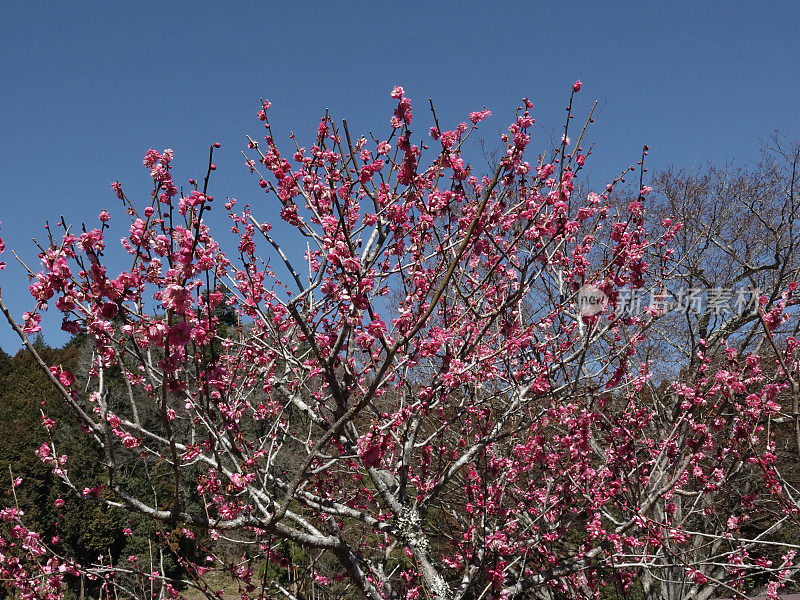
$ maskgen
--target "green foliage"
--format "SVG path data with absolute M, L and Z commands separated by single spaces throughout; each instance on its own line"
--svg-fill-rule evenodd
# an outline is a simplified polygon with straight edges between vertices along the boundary
M 107 482 L 102 451 L 90 436 L 84 434 L 73 417 L 57 419 L 65 414 L 63 400 L 47 376 L 29 354 L 21 350 L 13 357 L 0 350 L 0 483 L 3 506 L 17 506 L 24 512 L 23 521 L 29 529 L 40 532 L 45 540 L 51 543 L 55 535 L 59 550 L 82 564 L 95 563 L 101 555 L 106 561 L 123 562 L 132 555 L 149 563 L 152 547 L 157 548 L 160 539 L 155 525 L 144 517 L 108 507 L 99 502 L 78 497 L 67 488 L 35 454 L 43 442 L 49 441 L 48 433 L 42 424 L 42 413 L 52 416 L 58 425 L 50 432 L 58 452 L 69 456 L 67 467 L 71 479 L 78 490 Z M 80 376 L 88 361 L 87 341 L 78 336 L 61 349 L 51 348 L 38 336 L 33 345 L 47 365 L 57 365 Z M 151 482 L 141 465 L 128 466 L 125 484 L 132 490 L 150 489 Z M 169 576 L 183 576 L 171 551 L 164 555 L 164 571 Z M 70 581 L 69 597 L 79 597 L 80 581 Z M 85 594 L 91 597 L 99 583 L 84 581 Z M 122 385 L 121 372 L 109 374 L 110 385 Z M 180 551 L 187 556 L 192 550 L 183 539 Z M 12 479 L 22 477 L 22 483 L 12 491 Z M 66 501 L 61 508 L 53 504 L 59 497 Z M 9 596 L 0 587 L 0 598 Z M 124 527 L 133 532 L 126 536 L 123 532 Z

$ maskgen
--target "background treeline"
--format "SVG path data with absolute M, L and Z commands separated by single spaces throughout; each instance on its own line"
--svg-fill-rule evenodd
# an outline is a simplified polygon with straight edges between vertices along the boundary
M 40 532 L 43 540 L 61 555 L 72 557 L 81 564 L 126 564 L 135 572 L 138 561 L 150 561 L 163 566 L 163 572 L 169 577 L 184 576 L 170 549 L 170 530 L 163 527 L 158 530 L 150 520 L 122 510 L 109 509 L 100 503 L 78 498 L 52 474 L 51 467 L 42 463 L 35 451 L 49 438 L 42 421 L 43 413 L 51 417 L 58 423 L 51 433 L 58 452 L 69 456 L 66 467 L 76 488 L 93 487 L 106 479 L 102 452 L 91 438 L 80 431 L 80 426 L 74 418 L 64 418 L 63 400 L 32 357 L 22 349 L 13 358 L 0 349 L 0 471 L 3 475 L 2 506 L 16 506 L 24 512 L 23 521 L 29 530 Z M 77 336 L 61 348 L 50 348 L 40 336 L 34 342 L 37 351 L 48 364 L 59 366 L 78 375 L 86 370 L 89 356 L 84 336 Z M 102 581 L 69 581 L 67 597 L 81 597 L 99 597 Z M 126 484 L 133 489 L 151 485 L 145 473 L 133 467 L 127 470 Z M 149 589 L 150 583 L 131 574 L 130 585 Z M 2 585 L 0 589 L 0 597 L 13 597 L 13 591 Z M 21 476 L 22 480 L 12 489 L 13 481 Z M 65 501 L 62 507 L 55 501 L 60 498 Z M 150 564 L 141 566 L 149 570 Z

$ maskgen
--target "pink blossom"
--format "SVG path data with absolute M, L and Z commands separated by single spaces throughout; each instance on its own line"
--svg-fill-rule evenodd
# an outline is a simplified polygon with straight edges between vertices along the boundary
M 469 116 L 470 120 L 474 125 L 490 116 L 492 114 L 490 110 L 483 109 L 485 110 L 470 113 Z
M 358 454 L 363 463 L 366 467 L 376 467 L 380 464 L 384 449 L 384 439 L 383 435 L 375 431 L 371 431 L 360 438 L 357 443 Z
M 112 189 L 120 200 L 123 200 L 124 198 L 122 187 L 119 181 L 115 181 L 111 183 L 111 185 Z
M 51 456 L 51 451 L 50 446 L 46 443 L 42 443 L 40 447 L 37 449 L 36 454 L 38 457 L 44 461 L 46 459 Z
M 59 379 L 62 385 L 66 387 L 73 385 L 75 381 L 74 377 L 71 372 L 67 371 L 62 371 L 59 375 Z
M 184 314 L 191 304 L 191 298 L 189 290 L 177 284 L 169 284 L 161 295 L 161 301 L 163 306 L 168 309 L 172 310 L 178 314 Z
M 23 513 L 19 509 L 13 508 L 3 508 L 0 512 L 0 520 L 6 522 L 10 522 L 19 518 Z
M 99 498 L 101 492 L 104 486 L 101 484 L 94 487 L 85 487 L 82 492 L 83 496 L 91 498 Z
M 40 314 L 36 313 L 25 312 L 23 315 L 24 325 L 23 330 L 25 334 L 35 333 L 41 331 L 40 323 L 42 318 Z

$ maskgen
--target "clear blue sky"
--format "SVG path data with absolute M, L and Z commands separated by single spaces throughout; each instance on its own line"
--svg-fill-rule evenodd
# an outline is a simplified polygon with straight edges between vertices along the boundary
M 523 95 L 534 99 L 541 146 L 560 124 L 572 81 L 581 78 L 581 109 L 597 98 L 601 109 L 591 139 L 596 143 L 591 175 L 598 184 L 637 160 L 642 144 L 651 145 L 651 167 L 698 165 L 704 161 L 751 160 L 758 156 L 759 141 L 778 128 L 791 138 L 800 138 L 798 59 L 800 55 L 800 2 L 475 2 L 460 2 L 164 2 L 4 2 L 0 11 L 0 142 L 0 217 L 4 241 L 34 264 L 37 258 L 30 237 L 42 237 L 44 219 L 64 214 L 68 222 L 92 221 L 101 208 L 109 208 L 119 227 L 124 217 L 108 183 L 119 178 L 131 192 L 148 193 L 147 175 L 140 162 L 147 147 L 176 149 L 176 181 L 200 175 L 210 141 L 222 142 L 213 194 L 247 201 L 261 198 L 239 155 L 244 134 L 262 135 L 255 114 L 260 96 L 272 100 L 271 120 L 279 137 L 291 129 L 307 140 L 326 106 L 355 129 L 384 130 L 393 105 L 387 95 L 393 83 L 402 84 L 414 102 L 418 132 L 428 128 L 427 97 L 433 97 L 442 121 L 453 124 L 485 105 L 495 113 L 482 129 L 488 138 L 504 126 Z M 0 274 L 1 292 L 18 316 L 31 305 L 24 276 L 7 251 L 8 270 Z M 58 330 L 59 319 L 45 319 L 46 340 L 57 345 L 67 339 Z M 0 324 L 0 346 L 13 352 L 20 343 Z

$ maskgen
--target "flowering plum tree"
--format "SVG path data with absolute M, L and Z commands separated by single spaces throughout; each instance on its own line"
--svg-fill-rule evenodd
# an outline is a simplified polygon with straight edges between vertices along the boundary
M 144 207 L 112 183 L 132 223 L 121 241 L 131 267 L 112 275 L 105 259 L 110 214 L 103 210 L 96 228 L 50 234 L 29 288 L 36 304 L 19 323 L 0 299 L 0 308 L 103 457 L 104 479 L 81 485 L 54 433 L 58 415 L 42 415 L 48 438 L 37 453 L 64 485 L 66 501 L 97 502 L 137 513 L 161 524 L 162 552 L 174 553 L 183 576 L 168 576 L 155 560 L 77 562 L 29 527 L 18 506 L 1 511 L 0 572 L 22 598 L 60 598 L 67 579 L 81 574 L 118 594 L 178 597 L 196 588 L 210 597 L 224 597 L 207 577 L 223 571 L 230 582 L 225 597 L 438 599 L 598 597 L 608 593 L 670 599 L 734 595 L 762 585 L 772 593 L 794 577 L 799 494 L 775 460 L 782 422 L 798 418 L 797 340 L 781 331 L 795 323 L 795 278 L 782 276 L 745 319 L 680 358 L 673 377 L 656 380 L 647 348 L 669 333 L 664 309 L 651 302 L 640 312 L 617 311 L 625 292 L 640 291 L 656 299 L 684 276 L 685 254 L 671 247 L 683 224 L 677 218 L 649 221 L 644 157 L 598 193 L 579 186 L 579 175 L 591 151 L 581 148 L 592 115 L 577 133 L 571 123 L 580 80 L 572 88 L 561 143 L 529 161 L 533 104 L 525 98 L 501 139 L 502 153 L 488 174 L 478 174 L 463 158 L 464 143 L 491 113 L 482 109 L 450 130 L 441 127 L 432 103 L 428 141 L 412 137 L 412 105 L 401 86 L 390 91 L 396 105 L 386 136 L 357 136 L 325 114 L 312 145 L 283 152 L 274 140 L 265 100 L 258 115 L 266 128 L 265 141 L 249 140 L 248 166 L 267 199 L 256 205 L 224 201 L 238 244 L 225 253 L 204 216 L 216 201 L 209 192 L 214 144 L 205 178 L 184 192 L 173 179 L 173 152 L 149 150 L 143 161 L 155 183 Z M 63 330 L 89 338 L 93 354 L 85 377 L 43 362 L 27 336 L 40 329 L 41 311 L 53 304 L 63 315 Z M 638 173 L 638 195 L 619 211 L 612 192 Z M 588 284 L 608 300 L 603 311 L 585 311 L 578 299 Z M 296 238 L 284 242 L 269 223 L 275 210 Z M 142 472 L 151 486 L 133 486 L 127 476 Z M 734 334 L 745 325 L 754 329 L 744 340 Z

